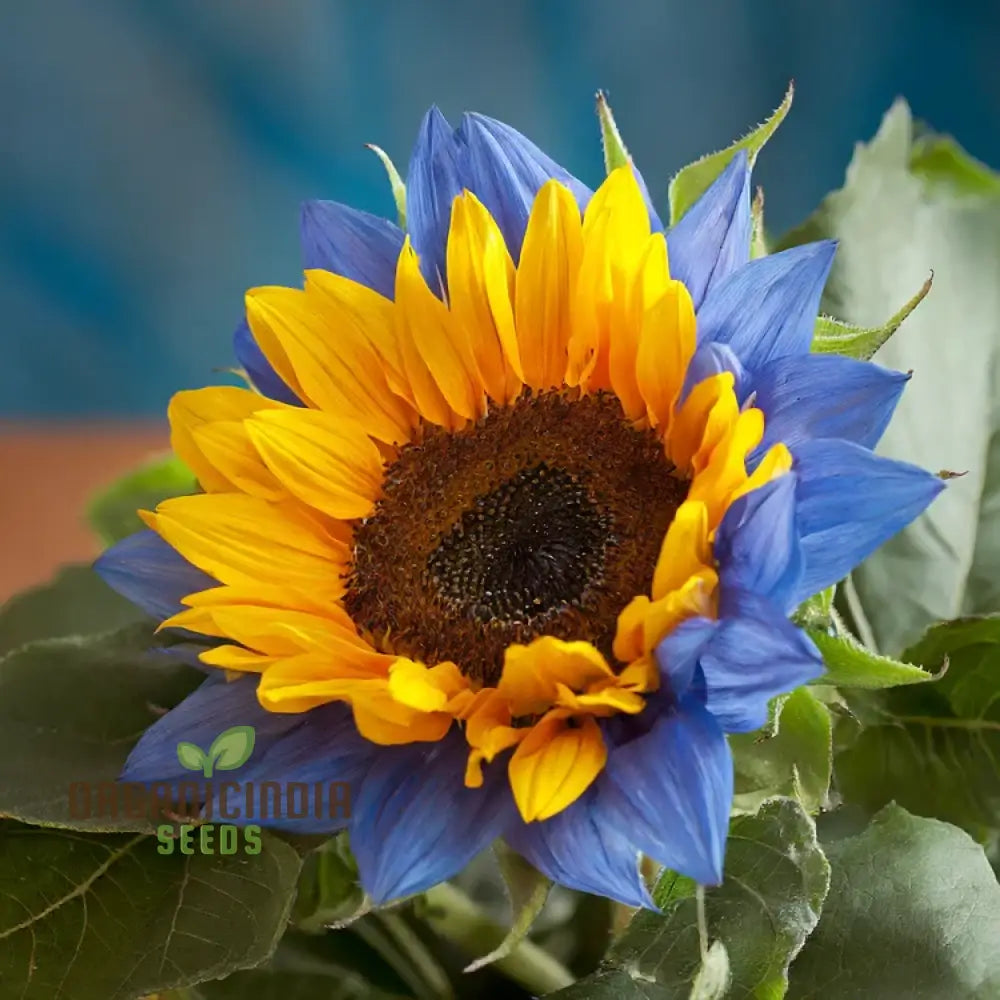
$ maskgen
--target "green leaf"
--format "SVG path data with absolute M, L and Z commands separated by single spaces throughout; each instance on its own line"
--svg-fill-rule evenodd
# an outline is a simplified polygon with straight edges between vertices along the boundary
M 299 864 L 296 852 L 279 840 L 263 834 L 258 855 L 161 854 L 157 838 L 146 835 L 92 835 L 61 830 L 31 828 L 10 822 L 0 825 L 0 978 L 4 995 L 27 1000 L 128 1000 L 162 989 L 183 986 L 258 964 L 272 951 L 285 925 Z
M 406 227 L 406 190 L 404 182 L 393 162 L 386 152 L 378 146 L 373 144 L 366 144 L 368 149 L 372 151 L 380 160 L 387 174 L 397 211 L 397 219 L 399 227 L 405 231 Z
M 200 671 L 178 663 L 158 648 L 151 626 L 142 625 L 103 635 L 74 639 L 43 640 L 23 646 L 0 661 L 0 814 L 39 824 L 91 829 L 148 830 L 148 820 L 126 816 L 75 818 L 71 814 L 71 786 L 82 781 L 91 786 L 116 780 L 132 746 L 160 715 L 183 699 L 205 677 Z
M 890 319 L 880 326 L 867 328 L 855 325 L 827 316 L 818 316 L 811 347 L 815 353 L 834 353 L 869 361 L 898 329 L 924 299 L 931 289 L 933 280 L 931 275 L 920 288 Z
M 934 272 L 934 288 L 897 335 L 880 348 L 875 359 L 880 365 L 914 373 L 879 448 L 882 454 L 932 468 L 968 473 L 952 482 L 924 516 L 885 545 L 852 574 L 856 590 L 880 651 L 895 655 L 934 622 L 1000 610 L 1000 280 L 1000 178 L 975 164 L 951 141 L 928 136 L 915 140 L 910 111 L 899 101 L 886 116 L 875 139 L 858 147 L 842 189 L 828 196 L 808 222 L 783 240 L 784 246 L 830 236 L 841 240 L 822 309 L 860 327 L 878 326 Z
M 610 174 L 614 170 L 631 162 L 631 158 L 623 141 L 617 126 L 610 106 L 603 91 L 598 91 L 596 99 L 596 107 L 600 128 L 606 173 Z
M 847 634 L 833 636 L 821 629 L 808 628 L 807 632 L 823 656 L 826 672 L 815 683 L 822 685 L 876 689 L 935 681 L 935 675 L 916 666 L 873 653 Z
M 816 840 L 814 824 L 798 803 L 789 799 L 776 799 L 765 804 L 758 815 L 737 817 L 731 822 L 724 881 L 720 887 L 706 890 L 705 900 L 709 940 L 720 941 L 728 954 L 732 983 L 730 997 L 752 997 L 767 1000 L 782 996 L 788 965 L 817 923 L 828 885 L 829 868 Z M 664 913 L 639 912 L 612 948 L 602 974 L 607 977 L 615 966 L 641 990 L 653 983 L 666 992 L 635 993 L 639 996 L 687 997 L 701 966 L 694 882 L 667 872 L 658 883 L 653 896 Z M 614 995 L 600 991 L 597 976 L 594 991 L 565 992 L 566 997 L 600 997 Z
M 826 848 L 833 874 L 821 922 L 792 967 L 788 1000 L 853 1000 L 860 997 L 910 997 L 922 1000 L 987 1000 L 1000 994 L 1000 888 L 981 848 L 958 828 L 933 820 L 915 817 L 896 806 L 888 806 L 863 833 L 830 843 Z
M 770 723 L 762 732 L 734 735 L 729 738 L 734 760 L 735 795 L 734 808 L 741 812 L 756 813 L 765 800 L 782 795 L 797 798 L 808 812 L 817 812 L 827 799 L 832 769 L 832 730 L 830 712 L 808 688 L 803 687 L 774 703 Z
M 201 771 L 207 762 L 207 758 L 203 751 L 195 744 L 183 741 L 177 744 L 177 757 L 182 767 L 194 771 Z
M 370 903 L 360 886 L 357 866 L 349 848 L 346 832 L 328 840 L 318 849 L 309 854 L 305 859 L 293 916 L 294 923 L 303 930 L 316 932 L 326 927 L 343 927 L 364 915 L 370 908 Z
M 736 153 L 742 149 L 746 150 L 752 167 L 759 152 L 781 124 L 790 108 L 794 94 L 794 87 L 790 84 L 782 102 L 768 119 L 744 137 L 725 149 L 705 156 L 681 169 L 669 184 L 670 221 L 672 226 L 682 217 L 722 172 Z
M 120 479 L 94 498 L 87 511 L 88 521 L 106 544 L 111 544 L 145 528 L 136 512 L 140 509 L 152 509 L 161 501 L 172 497 L 196 493 L 198 487 L 193 473 L 174 455 L 155 457 Z
M 500 842 L 496 848 L 497 859 L 510 900 L 511 914 L 510 929 L 498 946 L 466 967 L 465 972 L 473 972 L 509 955 L 528 934 L 535 920 L 540 913 L 548 897 L 552 882 L 523 858 Z
M 89 566 L 70 566 L 61 570 L 51 582 L 15 595 L 0 608 L 0 656 L 28 642 L 40 639 L 65 637 L 109 631 L 131 623 L 146 620 L 144 613 L 110 589 Z
M 607 971 L 600 971 L 584 978 L 572 985 L 556 992 L 545 995 L 546 1000 L 676 1000 L 678 994 L 667 990 L 653 982 L 638 978 L 619 968 Z
M 869 724 L 836 758 L 837 785 L 845 801 L 863 808 L 870 815 L 893 800 L 915 814 L 936 817 L 960 825 L 982 841 L 1000 824 L 1000 615 L 985 619 L 957 621 L 936 626 L 905 655 L 933 667 L 948 666 L 941 679 L 931 685 L 894 689 L 866 706 Z
M 249 758 L 253 751 L 255 740 L 255 729 L 248 725 L 240 725 L 229 728 L 218 735 L 213 742 L 207 757 L 216 770 L 233 770 L 243 765 Z
M 796 610 L 793 617 L 797 623 L 803 626 L 810 626 L 824 630 L 831 625 L 833 618 L 833 602 L 837 586 L 833 585 L 804 601 Z

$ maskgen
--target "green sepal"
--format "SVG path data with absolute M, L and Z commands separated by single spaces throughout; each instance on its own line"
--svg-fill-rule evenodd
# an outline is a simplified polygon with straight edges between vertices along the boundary
M 596 97 L 596 110 L 600 126 L 602 146 L 606 173 L 610 174 L 615 169 L 627 165 L 631 162 L 631 158 L 621 136 L 615 121 L 612 110 L 603 91 L 598 91 Z
M 391 159 L 385 151 L 377 145 L 369 143 L 365 146 L 374 153 L 380 159 L 387 174 L 397 211 L 398 223 L 401 229 L 405 230 L 407 217 L 406 212 L 406 191 L 405 184 L 399 172 Z
M 672 225 L 676 224 L 721 173 L 739 150 L 746 150 L 751 167 L 760 151 L 784 120 L 790 108 L 794 94 L 794 85 L 790 83 L 784 98 L 772 115 L 763 123 L 742 138 L 723 150 L 705 156 L 682 168 L 670 182 L 669 191 L 670 220 Z

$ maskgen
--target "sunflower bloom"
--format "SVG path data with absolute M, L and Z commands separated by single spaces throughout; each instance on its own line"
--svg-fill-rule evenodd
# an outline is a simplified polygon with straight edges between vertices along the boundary
M 619 167 L 593 193 L 511 128 L 470 114 L 456 131 L 433 108 L 423 122 L 406 181 L 408 229 L 333 202 L 309 203 L 302 214 L 305 287 L 251 289 L 234 347 L 250 385 L 180 392 L 169 405 L 173 449 L 196 473 L 203 492 L 166 501 L 143 515 L 149 529 L 106 552 L 97 567 L 112 585 L 164 623 L 200 638 L 206 682 L 142 736 L 122 776 L 131 781 L 177 781 L 176 743 L 208 741 L 223 725 L 254 725 L 258 744 L 241 780 L 351 783 L 349 827 L 363 885 L 377 903 L 411 894 L 444 880 L 500 836 L 556 882 L 639 906 L 652 905 L 637 868 L 640 853 L 708 885 L 720 881 L 734 776 L 726 735 L 764 724 L 769 700 L 822 674 L 819 652 L 787 616 L 801 601 L 836 581 L 925 508 L 942 486 L 936 476 L 872 453 L 909 376 L 843 357 L 810 355 L 812 330 L 835 245 L 819 242 L 750 262 L 749 164 L 741 153 L 670 233 L 665 233 L 634 167 Z M 330 830 L 335 821 L 285 820 L 300 830 Z

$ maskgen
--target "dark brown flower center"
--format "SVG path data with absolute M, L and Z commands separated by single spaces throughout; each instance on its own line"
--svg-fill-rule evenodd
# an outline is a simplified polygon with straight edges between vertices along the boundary
M 383 494 L 374 513 L 355 530 L 353 566 L 345 602 L 355 622 L 398 650 L 428 663 L 453 660 L 470 676 L 491 685 L 500 677 L 505 647 L 543 634 L 590 641 L 609 657 L 619 612 L 635 595 L 648 592 L 663 536 L 686 491 L 653 432 L 630 427 L 615 396 L 604 394 L 580 396 L 552 392 L 520 398 L 513 406 L 494 410 L 476 424 L 454 434 L 428 426 L 419 442 L 406 446 L 386 473 Z

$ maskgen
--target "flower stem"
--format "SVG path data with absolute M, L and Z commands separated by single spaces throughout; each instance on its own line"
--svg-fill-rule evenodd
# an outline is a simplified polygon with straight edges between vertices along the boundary
M 454 943 L 473 958 L 488 954 L 504 940 L 505 932 L 485 914 L 483 910 L 458 888 L 448 883 L 443 883 L 428 890 L 425 895 L 427 909 L 424 917 L 434 931 Z M 493 964 L 500 972 L 535 994 L 544 994 L 566 987 L 575 980 L 565 967 L 541 948 L 526 939 L 518 943 L 509 954 L 496 960 Z

